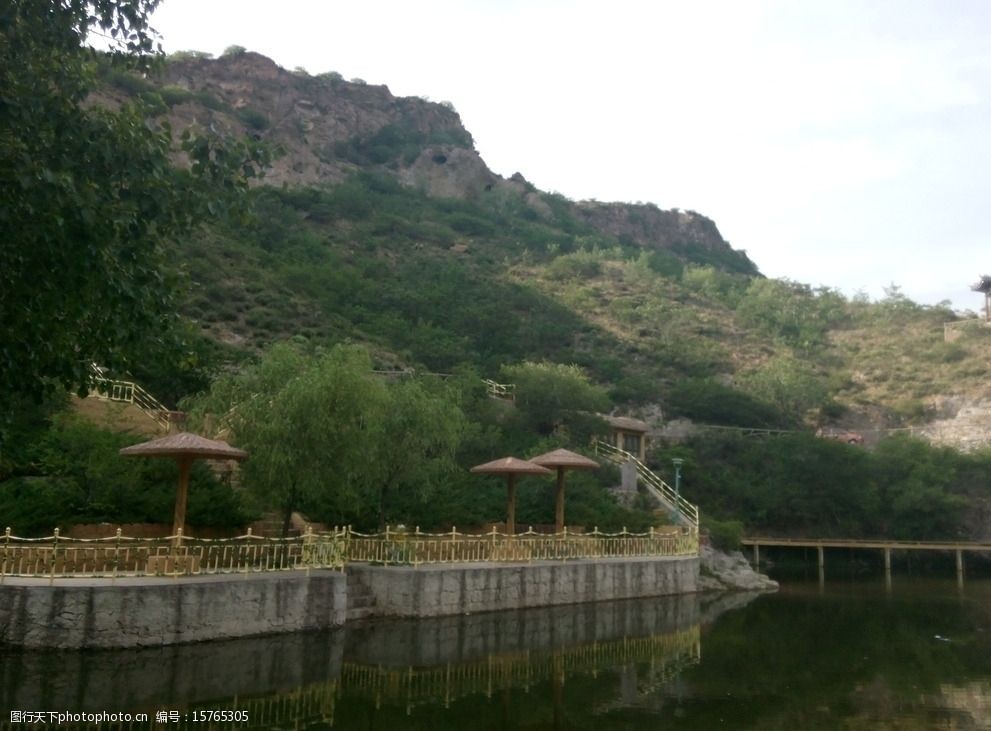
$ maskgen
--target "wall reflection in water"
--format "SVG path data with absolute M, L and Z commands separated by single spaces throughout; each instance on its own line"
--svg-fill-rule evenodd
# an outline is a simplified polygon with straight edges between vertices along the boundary
M 393 720 L 426 710 L 433 715 L 458 706 L 449 721 L 433 716 L 432 726 L 461 726 L 465 713 L 476 717 L 487 706 L 512 704 L 515 716 L 532 710 L 554 724 L 564 714 L 565 688 L 579 690 L 589 703 L 582 713 L 604 712 L 636 703 L 674 681 L 685 667 L 700 662 L 700 614 L 697 596 L 680 596 L 419 620 L 381 620 L 328 633 L 284 635 L 255 639 L 128 651 L 100 652 L 11 652 L 0 654 L 0 705 L 25 711 L 119 711 L 149 713 L 149 723 L 104 723 L 102 729 L 348 728 L 360 720 L 363 728 L 385 726 Z M 248 710 L 249 723 L 193 722 L 190 712 L 199 709 Z M 176 710 L 184 720 L 156 726 L 155 713 Z M 25 728 L 3 716 L 0 730 Z

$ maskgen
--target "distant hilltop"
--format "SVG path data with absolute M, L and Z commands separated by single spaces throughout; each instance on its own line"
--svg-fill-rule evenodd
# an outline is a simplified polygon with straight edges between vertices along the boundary
M 263 181 L 271 185 L 335 184 L 357 171 L 371 169 L 392 174 L 403 184 L 435 197 L 474 199 L 484 196 L 504 196 L 520 200 L 536 217 L 551 217 L 551 205 L 565 205 L 576 219 L 625 243 L 675 253 L 704 252 L 702 259 L 732 271 L 756 275 L 758 269 L 743 252 L 730 248 L 713 221 L 695 212 L 667 211 L 650 204 L 574 202 L 539 191 L 518 172 L 507 179 L 491 171 L 475 150 L 473 140 L 450 102 L 434 103 L 418 97 L 395 97 L 385 85 L 371 85 L 358 80 L 347 81 L 334 72 L 312 76 L 302 71 L 287 71 L 261 54 L 236 49 L 216 59 L 195 52 L 170 55 L 160 79 L 147 80 L 108 74 L 107 95 L 117 98 L 152 93 L 161 96 L 162 112 L 176 130 L 196 125 L 232 134 L 248 134 L 275 144 L 282 150 Z

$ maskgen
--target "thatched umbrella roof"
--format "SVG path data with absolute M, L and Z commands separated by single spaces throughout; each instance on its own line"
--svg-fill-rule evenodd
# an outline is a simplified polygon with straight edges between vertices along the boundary
M 188 432 L 180 432 L 146 442 L 127 447 L 120 450 L 120 454 L 126 456 L 155 456 L 179 458 L 186 457 L 199 458 L 243 460 L 248 456 L 246 451 L 230 446 L 226 441 L 213 440 Z
M 470 471 L 473 473 L 492 474 L 537 474 L 544 475 L 551 474 L 550 470 L 546 468 L 529 461 L 523 460 L 510 456 L 472 467 Z
M 556 468 L 557 472 L 557 477 L 555 517 L 555 532 L 560 533 L 564 530 L 564 487 L 565 483 L 564 472 L 568 469 L 578 469 L 587 470 L 596 469 L 600 466 L 598 462 L 565 449 L 557 449 L 530 459 L 531 462 L 547 467 Z
M 515 534 L 515 479 L 517 475 L 546 475 L 553 474 L 550 470 L 536 464 L 510 456 L 472 467 L 470 471 L 474 473 L 487 474 L 502 474 L 507 476 L 507 533 L 511 535 Z
M 184 527 L 190 470 L 192 462 L 197 459 L 243 460 L 249 455 L 243 450 L 232 447 L 225 441 L 213 440 L 187 432 L 179 432 L 170 435 L 121 449 L 119 453 L 124 456 L 159 457 L 168 457 L 176 459 L 179 467 L 179 483 L 174 512 L 173 535 L 178 535 Z
M 594 460 L 565 449 L 558 449 L 529 459 L 530 462 L 549 468 L 578 469 L 595 469 L 599 468 L 600 464 Z

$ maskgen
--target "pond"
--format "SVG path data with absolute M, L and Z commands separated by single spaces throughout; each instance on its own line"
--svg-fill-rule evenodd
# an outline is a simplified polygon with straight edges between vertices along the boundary
M 888 588 L 881 579 L 828 581 L 785 580 L 779 593 L 759 595 L 685 596 L 421 620 L 373 621 L 337 631 L 143 650 L 104 652 L 5 652 L 0 655 L 0 706 L 24 715 L 0 717 L 0 730 L 33 728 L 170 729 L 493 729 L 793 729 L 878 728 L 991 729 L 991 580 L 967 581 L 962 589 L 952 580 L 896 577 Z M 148 722 L 107 720 L 98 725 L 46 716 L 37 724 L 37 713 L 148 713 Z

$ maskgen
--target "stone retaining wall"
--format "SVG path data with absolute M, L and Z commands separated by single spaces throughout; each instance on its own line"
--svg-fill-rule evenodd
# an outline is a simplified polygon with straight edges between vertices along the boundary
M 51 585 L 47 580 L 6 578 L 0 589 L 0 644 L 37 648 L 115 648 L 152 646 L 332 628 L 344 624 L 349 614 L 349 595 L 365 598 L 360 616 L 433 617 L 697 592 L 700 560 L 695 557 L 582 560 L 517 564 L 470 564 L 409 567 L 390 567 L 350 564 L 347 573 L 323 571 L 192 577 L 180 578 L 56 579 Z
M 699 565 L 697 556 L 668 558 L 637 558 L 534 562 L 525 564 L 443 565 L 412 567 L 379 567 L 352 563 L 348 568 L 352 581 L 359 581 L 374 597 L 373 616 L 426 617 L 665 595 L 697 592 Z
M 181 578 L 60 579 L 49 585 L 48 580 L 7 578 L 0 588 L 0 643 L 28 647 L 85 648 L 117 648 L 161 645 L 327 628 L 344 624 L 346 609 L 346 578 L 342 572 L 314 571 L 308 575 L 302 572 L 190 577 Z

